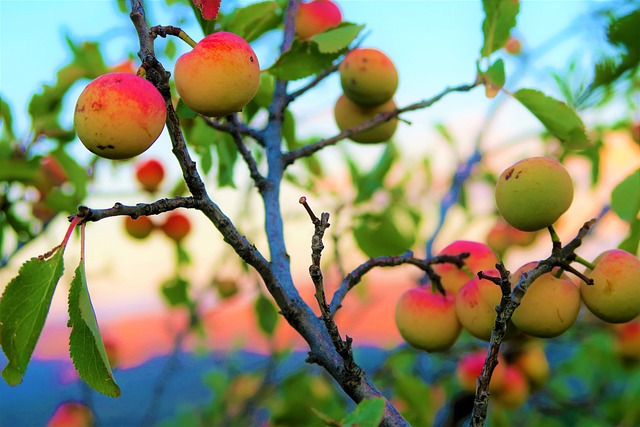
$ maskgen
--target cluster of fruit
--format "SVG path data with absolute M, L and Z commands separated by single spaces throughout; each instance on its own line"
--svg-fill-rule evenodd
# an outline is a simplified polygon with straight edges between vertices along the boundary
M 465 260 L 465 268 L 459 270 L 454 264 L 435 264 L 433 269 L 440 277 L 445 294 L 434 291 L 432 286 L 421 286 L 406 291 L 399 299 L 396 309 L 396 324 L 403 338 L 414 347 L 428 351 L 444 351 L 454 344 L 463 328 L 475 337 L 489 341 L 496 318 L 496 307 L 502 298 L 502 291 L 494 282 L 477 276 L 480 271 L 489 276 L 500 277 L 495 267 L 499 258 L 483 243 L 459 240 L 445 247 L 438 255 L 470 254 Z M 602 252 L 584 271 L 584 275 L 593 280 L 594 284 L 576 283 L 565 273 L 557 268 L 538 277 L 529 287 L 512 317 L 508 332 L 512 336 L 522 333 L 533 337 L 548 338 L 555 337 L 567 331 L 577 320 L 582 302 L 598 318 L 611 323 L 625 323 L 640 315 L 640 259 L 624 250 L 613 249 Z M 534 157 L 521 161 L 506 169 L 499 178 L 495 190 L 496 204 L 503 218 L 512 226 L 521 231 L 535 232 L 552 225 L 571 205 L 573 198 L 573 183 L 566 169 L 554 159 Z M 521 277 L 536 266 L 538 262 L 531 262 L 520 267 L 512 276 L 511 282 L 515 286 Z
M 156 224 L 149 216 L 141 216 L 137 218 L 128 217 L 124 217 L 124 226 L 128 235 L 136 239 L 145 239 L 156 229 L 160 229 L 168 237 L 176 242 L 180 242 L 189 234 L 191 227 L 191 222 L 187 216 L 177 211 L 172 211 L 163 215 L 163 220 L 160 224 Z M 164 168 L 161 162 L 155 159 L 148 159 L 140 162 L 136 165 L 135 172 L 136 179 L 143 190 L 153 194 L 158 190 L 164 178 Z

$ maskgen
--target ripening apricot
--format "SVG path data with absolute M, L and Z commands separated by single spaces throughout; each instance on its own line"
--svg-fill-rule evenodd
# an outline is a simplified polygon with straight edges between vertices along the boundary
M 471 353 L 466 353 L 460 358 L 455 371 L 458 382 L 463 390 L 471 392 L 475 392 L 477 387 L 477 380 L 482 373 L 486 358 L 486 350 L 479 350 Z M 505 371 L 506 365 L 502 357 L 498 356 L 498 363 L 494 369 L 489 384 L 489 392 L 494 393 L 503 388 L 505 379 Z
M 372 106 L 384 103 L 393 98 L 398 86 L 398 74 L 395 66 L 391 59 L 383 52 L 377 49 L 369 48 L 356 48 L 347 54 L 339 67 L 341 86 L 345 95 L 351 100 L 359 105 Z
M 587 307 L 594 315 L 607 322 L 614 323 L 623 323 L 631 320 L 640 314 L 640 259 L 624 250 L 615 249 L 602 252 L 593 262 L 595 266 L 593 270 L 587 269 L 584 274 L 595 282 L 592 286 L 581 282 L 580 289 L 582 299 Z
M 496 318 L 496 304 L 491 303 L 486 300 L 481 293 L 479 287 L 479 282 L 484 282 L 489 286 L 498 287 L 489 280 L 476 278 L 470 280 L 462 286 L 455 297 L 455 308 L 456 314 L 460 322 L 465 329 L 474 336 L 489 342 Z M 498 275 L 498 272 L 494 270 L 486 273 L 493 276 Z
M 571 327 L 577 319 L 581 303 L 579 287 L 564 272 L 557 278 L 558 268 L 542 275 L 531 284 L 522 298 L 520 306 L 516 308 L 511 319 L 515 326 L 521 331 L 532 336 L 543 338 L 555 337 L 563 333 Z M 536 267 L 537 262 L 530 262 L 519 268 L 513 275 L 514 280 L 518 280 L 522 274 Z
M 164 127 L 166 116 L 166 107 L 165 100 L 152 83 L 136 75 L 127 73 L 107 73 L 93 80 L 84 88 L 77 101 L 74 114 L 74 125 L 78 137 L 88 150 L 99 156 L 110 159 L 124 159 L 134 157 L 147 150 L 158 138 Z
M 135 165 L 135 175 L 138 182 L 143 189 L 149 193 L 153 193 L 157 191 L 164 178 L 165 172 L 164 167 L 160 161 L 156 159 L 147 159 Z
M 515 228 L 524 231 L 536 231 L 552 225 L 571 205 L 573 198 L 573 182 L 568 172 L 561 163 L 554 159 L 543 157 L 532 157 L 520 161 L 506 169 L 500 176 L 495 188 L 495 197 L 497 208 L 504 219 Z
M 434 264 L 432 269 L 440 276 L 443 287 L 451 292 L 456 293 L 467 282 L 476 276 L 479 271 L 490 270 L 495 270 L 498 259 L 491 249 L 486 245 L 479 242 L 464 240 L 457 240 L 444 247 L 437 255 L 458 255 L 462 253 L 470 253 L 469 257 L 464 259 L 465 269 L 459 269 L 456 265 L 448 263 Z
M 330 0 L 313 0 L 315 1 L 303 2 L 300 3 L 295 22 L 295 31 L 297 36 L 302 39 L 306 39 L 311 37 L 339 24 L 342 22 L 342 14 L 337 4 Z
M 151 219 L 147 216 L 141 216 L 135 219 L 128 216 L 124 218 L 124 223 L 125 229 L 128 235 L 136 239 L 141 240 L 147 238 L 151 234 L 155 227 L 155 226 Z
M 369 107 L 359 105 L 348 99 L 345 95 L 341 95 L 337 101 L 334 110 L 334 114 L 336 123 L 341 131 L 347 129 L 357 126 L 374 118 L 381 113 L 390 112 L 394 110 L 396 106 L 394 101 L 390 100 L 381 105 Z M 392 137 L 396 130 L 398 121 L 396 117 L 390 119 L 377 125 L 372 128 L 354 134 L 349 138 L 355 142 L 368 144 L 388 141 Z
M 89 407 L 83 403 L 72 401 L 66 401 L 61 403 L 60 403 L 47 423 L 47 427 L 89 427 L 94 425 L 94 417 L 93 413 Z
M 408 290 L 402 294 L 396 305 L 395 318 L 397 327 L 402 337 L 411 345 L 416 348 L 431 352 L 443 351 L 451 347 L 457 339 L 461 331 L 461 326 L 456 316 L 454 295 L 448 292 L 444 296 L 438 292 L 434 292 L 430 286 L 419 286 Z
M 541 343 L 537 341 L 531 341 L 524 344 L 512 361 L 512 365 L 518 368 L 525 376 L 528 380 L 532 388 L 538 388 L 543 386 L 549 378 L 550 374 L 550 368 L 547 356 Z
M 511 365 L 507 365 L 505 369 L 503 385 L 493 396 L 498 404 L 506 408 L 516 408 L 524 404 L 530 395 L 530 389 L 529 384 L 524 374 L 517 368 Z
M 180 212 L 176 211 L 172 211 L 167 214 L 165 221 L 160 226 L 161 230 L 165 233 L 165 235 L 176 242 L 181 242 L 189 233 L 191 229 L 191 222 L 187 216 Z
M 260 81 L 260 68 L 257 56 L 249 44 L 241 37 L 235 34 L 227 32 L 216 32 L 203 38 L 191 51 L 184 54 L 175 62 L 174 75 L 177 92 L 187 106 L 198 113 L 207 116 L 220 117 L 241 111 L 244 106 L 251 101 L 258 89 Z

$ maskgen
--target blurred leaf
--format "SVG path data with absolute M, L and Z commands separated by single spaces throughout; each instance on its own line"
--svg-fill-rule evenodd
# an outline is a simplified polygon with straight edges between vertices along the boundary
M 71 50 L 73 57 L 72 64 L 82 69 L 84 77 L 91 79 L 93 79 L 108 72 L 108 67 L 105 63 L 100 50 L 100 46 L 98 42 L 89 42 L 85 41 L 77 44 L 67 35 L 65 37 L 67 44 Z
M 164 54 L 170 59 L 174 59 L 177 52 L 177 49 L 175 41 L 173 39 L 169 38 L 166 42 L 164 50 Z
M 344 418 L 342 422 L 342 427 L 378 427 L 382 420 L 384 414 L 385 404 L 385 400 L 382 398 L 376 398 L 372 399 L 365 399 L 358 404 L 354 412 L 351 413 Z
M 485 17 L 482 27 L 484 42 L 481 51 L 481 57 L 488 57 L 494 52 L 502 48 L 510 36 L 511 31 L 516 25 L 516 20 L 519 10 L 519 1 L 511 0 L 483 0 L 483 8 L 485 13 Z
M 43 257 L 32 258 L 21 266 L 18 276 L 14 277 L 6 287 L 0 300 L 0 316 L 2 349 L 8 360 L 7 364 L 2 372 L 2 376 L 9 385 L 16 385 L 22 382 L 23 377 L 48 313 L 55 288 L 63 272 L 63 249 L 59 247 L 55 249 L 52 255 L 47 259 Z
M 349 46 L 366 26 L 347 22 L 343 22 L 338 25 L 312 37 L 311 40 L 317 44 L 319 50 L 322 54 L 341 52 L 349 47 Z
M 279 315 L 274 303 L 261 292 L 255 300 L 254 306 L 257 316 L 260 329 L 268 336 L 272 336 L 279 320 Z
M 282 12 L 277 2 L 273 1 L 267 1 L 251 4 L 245 7 L 235 9 L 230 15 L 226 16 L 222 24 L 222 28 L 226 31 L 234 33 L 242 37 L 248 42 L 252 42 L 268 31 L 277 28 L 281 25 L 282 19 Z
M 545 95 L 541 92 L 531 89 L 521 89 L 513 94 L 516 99 L 529 110 L 532 114 L 536 116 L 547 129 L 551 133 L 562 142 L 570 149 L 583 149 L 587 147 L 589 143 L 583 122 L 573 109 L 564 103 Z
M 640 246 L 640 219 L 637 218 L 631 222 L 629 229 L 629 233 L 627 237 L 619 244 L 618 248 L 626 251 L 633 254 L 637 254 Z
M 405 373 L 394 370 L 395 386 L 396 395 L 405 402 L 410 410 L 410 416 L 408 421 L 415 425 L 427 425 L 431 424 L 435 410 L 433 407 L 431 396 L 431 391 L 429 387 L 423 380 L 412 373 Z
M 445 125 L 441 123 L 439 123 L 434 126 L 434 128 L 445 140 L 450 146 L 455 147 L 455 141 L 453 137 Z
M 179 99 L 176 109 L 177 116 L 181 119 L 193 119 L 197 117 L 197 113 L 191 109 L 184 103 L 182 99 Z
M 504 63 L 502 59 L 496 60 L 483 75 L 486 83 L 496 90 L 501 89 L 504 85 L 506 79 L 505 74 Z
M 269 106 L 272 101 L 273 97 L 273 93 L 275 88 L 275 81 L 274 77 L 270 74 L 266 73 L 261 73 L 260 78 L 260 82 L 258 90 L 256 94 L 252 100 L 252 102 L 256 103 L 259 107 L 266 108 Z
M 75 272 L 75 276 L 71 284 L 69 295 L 69 320 L 68 325 L 71 329 L 69 342 L 70 354 L 73 364 L 81 378 L 95 390 L 111 397 L 119 397 L 120 389 L 115 381 L 97 322 L 89 294 L 86 280 L 84 259 L 81 259 L 80 263 Z
M 10 182 L 14 181 L 27 182 L 33 182 L 35 179 L 39 169 L 39 159 L 9 158 L 0 158 L 0 182 Z
M 410 208 L 404 208 L 393 203 L 383 211 L 378 213 L 366 212 L 355 217 L 353 231 L 356 242 L 365 255 L 371 258 L 390 255 L 399 255 L 410 249 L 414 245 L 419 221 L 419 214 Z
M 616 186 L 611 193 L 611 209 L 623 220 L 630 223 L 638 218 L 638 214 L 640 211 L 640 169 L 637 169 Z
M 173 277 L 163 283 L 161 288 L 162 294 L 167 303 L 172 307 L 183 306 L 190 307 L 191 301 L 188 295 L 189 282 L 185 279 L 181 277 Z
M 290 49 L 283 53 L 267 71 L 278 79 L 285 80 L 295 80 L 310 76 L 319 73 L 324 70 L 331 67 L 333 63 L 343 52 L 325 53 L 321 53 L 317 44 L 312 41 L 303 41 L 295 39 Z
M 282 134 L 284 139 L 286 143 L 287 149 L 291 150 L 297 148 L 295 125 L 296 125 L 294 116 L 289 109 L 286 109 L 284 115 L 282 123 Z
M 394 163 L 398 157 L 398 151 L 394 144 L 389 143 L 373 168 L 369 172 L 359 174 L 357 181 L 354 181 L 358 192 L 356 197 L 353 203 L 356 204 L 364 202 L 369 200 L 377 190 L 384 187 L 384 180 Z
M 238 158 L 238 150 L 236 145 L 231 136 L 226 133 L 218 132 L 218 140 L 216 143 L 216 151 L 218 158 L 218 185 L 221 187 L 229 186 L 230 187 L 235 188 L 234 177 L 234 167 Z
M 629 71 L 638 69 L 640 65 L 640 36 L 637 29 L 640 28 L 640 9 L 636 8 L 635 10 L 625 16 L 612 18 L 607 30 L 607 37 L 610 43 L 620 49 L 620 53 L 618 58 L 612 57 L 607 57 L 603 59 L 595 65 L 595 75 L 593 84 L 593 88 L 609 85 Z
M 2 133 L 0 136 L 0 145 L 5 142 L 9 143 L 14 141 L 16 138 L 13 129 L 13 120 L 10 106 L 5 101 L 1 95 L 0 98 L 0 120 L 2 123 Z M 0 172 L 2 169 L 0 167 Z

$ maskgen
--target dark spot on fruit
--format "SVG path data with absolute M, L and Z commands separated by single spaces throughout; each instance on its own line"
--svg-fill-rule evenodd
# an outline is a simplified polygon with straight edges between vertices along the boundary
M 106 147 L 110 149 L 115 149 L 115 146 L 114 146 L 110 144 Z
M 356 79 L 352 78 L 350 82 L 351 82 L 351 84 L 355 86 L 357 83 Z
M 83 112 L 85 111 L 85 107 L 83 104 L 82 107 L 76 109 L 77 112 Z
M 98 149 L 103 151 L 109 149 L 115 149 L 115 146 L 114 146 L 110 144 L 108 145 L 98 145 L 96 146 Z
M 518 172 L 515 177 L 515 179 L 518 179 L 522 171 L 518 171 Z
M 253 57 L 251 55 L 250 57 L 250 62 L 253 63 L 254 61 Z
M 100 110 L 102 108 L 102 104 L 100 102 L 96 101 L 95 101 L 91 104 L 91 108 L 94 110 Z
M 116 84 L 120 84 L 122 81 L 122 79 L 120 78 L 116 78 L 115 81 Z
M 362 61 L 362 62 L 366 62 L 364 63 L 368 62 L 368 59 L 367 58 L 363 58 Z
M 509 180 L 511 177 L 514 171 L 513 167 L 512 169 L 511 169 L 507 172 L 505 176 L 505 180 Z

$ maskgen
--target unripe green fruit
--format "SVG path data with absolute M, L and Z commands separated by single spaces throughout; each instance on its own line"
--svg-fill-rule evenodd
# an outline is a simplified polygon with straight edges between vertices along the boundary
M 244 106 L 251 101 L 258 89 L 260 80 L 260 70 L 257 56 L 249 44 L 241 37 L 232 33 L 224 32 L 216 32 L 202 39 L 191 51 L 184 54 L 175 62 L 174 76 L 177 92 L 187 106 L 198 113 L 206 116 L 221 117 L 241 111 Z
M 383 104 L 378 106 L 369 107 L 361 106 L 348 99 L 345 95 L 341 95 L 337 101 L 334 110 L 335 121 L 341 131 L 347 129 L 357 126 L 374 118 L 379 114 L 393 111 L 396 105 L 394 101 L 390 100 Z M 394 117 L 367 130 L 356 133 L 349 138 L 355 142 L 364 143 L 376 143 L 388 141 L 394 134 L 397 126 L 398 120 Z
M 640 259 L 624 250 L 613 249 L 602 253 L 592 262 L 595 266 L 594 270 L 587 269 L 584 274 L 595 282 L 591 286 L 583 282 L 580 286 L 581 296 L 588 309 L 597 317 L 607 322 L 614 323 L 623 323 L 633 319 L 640 314 Z
M 573 182 L 568 172 L 561 163 L 554 159 L 542 157 L 531 157 L 518 162 L 505 170 L 500 176 L 495 188 L 495 198 L 498 210 L 504 219 L 515 228 L 524 231 L 536 231 L 552 225 L 571 205 L 573 198 Z
M 108 73 L 97 78 L 88 84 L 78 98 L 74 114 L 74 124 L 78 137 L 88 150 L 99 156 L 110 159 L 124 159 L 134 157 L 147 150 L 158 138 L 164 127 L 166 116 L 166 105 L 164 99 L 152 83 L 134 74 L 122 73 Z
M 357 48 L 347 54 L 339 67 L 341 85 L 345 95 L 356 104 L 367 106 L 375 106 L 389 101 L 396 92 L 398 85 L 398 75 L 395 65 L 387 55 L 379 50 L 371 48 Z
M 396 324 L 401 335 L 409 344 L 416 348 L 431 352 L 443 351 L 451 347 L 457 339 L 461 331 L 461 326 L 456 316 L 454 304 L 455 298 L 451 293 L 447 292 L 445 296 L 437 292 L 433 292 L 430 286 L 420 286 L 406 291 L 400 298 L 397 303 L 395 315 Z

